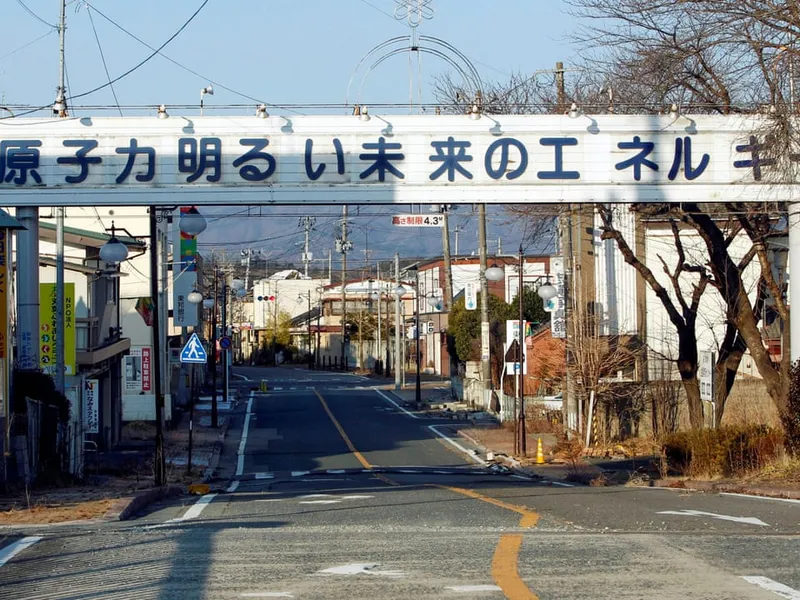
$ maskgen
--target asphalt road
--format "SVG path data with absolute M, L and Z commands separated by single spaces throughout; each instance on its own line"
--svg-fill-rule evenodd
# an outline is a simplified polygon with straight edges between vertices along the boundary
M 351 375 L 286 369 L 242 370 L 255 380 L 268 378 L 271 391 L 253 394 L 237 409 L 226 447 L 218 493 L 161 502 L 133 521 L 8 529 L 0 531 L 0 599 L 182 599 L 282 598 L 335 599 L 415 598 L 607 599 L 636 598 L 800 599 L 800 503 L 659 489 L 569 487 L 493 471 L 434 432 L 447 433 L 447 422 L 416 418 L 371 388 L 369 381 Z

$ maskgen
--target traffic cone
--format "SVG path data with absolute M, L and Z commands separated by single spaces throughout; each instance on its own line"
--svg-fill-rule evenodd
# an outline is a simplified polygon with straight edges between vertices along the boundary
M 544 458 L 542 442 L 541 438 L 538 438 L 537 445 L 536 464 L 545 464 L 545 460 Z

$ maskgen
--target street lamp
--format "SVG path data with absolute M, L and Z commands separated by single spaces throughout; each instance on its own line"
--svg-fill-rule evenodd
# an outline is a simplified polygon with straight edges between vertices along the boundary
M 420 312 L 419 289 L 419 270 L 417 265 L 413 265 L 407 269 L 415 273 L 415 337 L 416 345 L 415 354 L 416 358 L 415 401 L 416 408 L 421 407 L 421 390 L 420 367 L 421 356 L 420 339 Z
M 152 331 L 154 362 L 153 366 L 156 428 L 154 465 L 154 478 L 156 486 L 163 486 L 166 482 L 166 466 L 164 450 L 163 420 L 164 408 L 164 399 L 162 385 L 162 359 L 160 311 L 158 272 L 158 223 L 171 217 L 172 213 L 177 207 L 159 207 L 151 206 L 149 210 L 150 291 L 153 308 Z M 116 238 L 114 228 L 112 223 L 112 237 L 99 249 L 100 256 L 104 261 L 115 263 L 123 262 L 127 257 L 127 248 Z M 193 235 L 199 221 L 196 216 L 203 217 L 197 213 L 193 220 L 178 224 L 182 232 L 188 235 Z M 166 109 L 162 106 L 159 110 L 159 118 L 167 118 Z M 190 223 L 196 224 L 194 229 Z
M 486 279 L 490 281 L 499 281 L 503 279 L 504 275 L 504 270 L 495 263 L 490 267 L 486 269 L 485 274 Z
M 537 293 L 540 297 L 545 303 L 545 304 L 551 299 L 557 295 L 557 290 L 554 286 L 550 284 L 548 279 L 548 282 L 541 286 L 537 289 Z
M 196 207 L 192 207 L 186 212 L 182 212 L 179 223 L 179 227 L 181 231 L 189 235 L 196 236 L 203 232 L 207 227 L 207 221 L 199 212 Z

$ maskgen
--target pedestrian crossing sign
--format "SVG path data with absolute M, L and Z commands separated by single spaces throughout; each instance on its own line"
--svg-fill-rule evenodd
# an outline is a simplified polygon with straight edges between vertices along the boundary
M 180 363 L 199 363 L 203 364 L 207 362 L 207 354 L 199 338 L 196 333 L 193 333 L 183 348 L 180 355 Z

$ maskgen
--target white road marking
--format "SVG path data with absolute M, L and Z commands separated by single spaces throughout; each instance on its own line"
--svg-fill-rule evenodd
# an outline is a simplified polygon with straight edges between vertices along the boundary
M 160 524 L 145 526 L 144 529 L 155 529 L 169 526 L 178 523 L 197 518 L 211 501 L 216 497 L 217 493 L 205 494 L 196 502 L 180 517 L 172 519 Z
M 460 444 L 456 442 L 446 435 L 438 431 L 437 426 L 433 425 L 429 425 L 428 429 L 447 442 L 455 447 L 460 451 L 466 454 L 473 460 L 478 463 L 483 465 L 487 464 L 485 460 L 475 454 L 471 451 Z
M 347 500 L 363 499 L 367 499 L 374 498 L 374 496 L 370 495 L 346 495 L 348 496 L 343 496 L 342 499 Z
M 252 407 L 255 391 L 251 391 L 248 401 L 246 414 L 240 443 L 237 455 L 237 468 L 236 475 L 239 476 L 243 474 L 244 468 L 244 453 L 248 435 L 250 422 L 252 411 Z
M 419 471 L 413 470 L 409 470 L 401 469 L 397 471 L 399 472 L 397 473 L 408 474 L 415 474 L 419 473 Z
M 41 540 L 43 537 L 32 536 L 28 536 L 14 542 L 5 548 L 0 549 L 0 566 L 4 565 L 11 559 L 19 553 Z
M 343 501 L 339 500 L 312 500 L 308 501 L 300 501 L 299 504 L 311 504 L 309 505 L 318 504 L 333 504 L 340 503 Z
M 314 478 L 301 478 L 300 481 L 307 482 L 318 482 L 325 481 L 323 482 L 332 481 L 351 481 L 347 478 L 344 479 L 340 478 L 322 478 L 316 477 Z
M 416 419 L 420 419 L 420 416 L 412 413 L 397 403 L 392 398 L 385 394 L 380 390 L 376 388 L 372 388 L 376 393 L 380 395 L 383 399 L 389 402 L 404 413 L 412 418 Z
M 318 575 L 358 575 L 362 574 L 389 577 L 394 578 L 403 577 L 405 574 L 401 571 L 396 571 L 388 570 L 384 571 L 374 570 L 381 565 L 377 563 L 352 563 L 350 564 L 329 568 L 317 572 Z
M 291 474 L 292 477 L 299 477 L 303 476 L 311 474 L 310 473 L 310 471 L 292 471 Z
M 335 470 L 331 469 L 330 469 L 326 471 L 328 474 L 345 474 L 346 472 L 346 470 L 340 469 Z
M 285 500 L 285 498 L 274 498 L 270 499 L 257 499 L 256 502 L 279 502 Z
M 271 479 L 275 478 L 273 473 L 265 472 L 255 473 L 255 479 L 259 480 L 260 479 Z
M 531 479 L 532 478 L 520 475 L 511 475 L 510 477 L 523 480 L 530 481 Z
M 330 498 L 334 496 L 331 494 L 326 494 L 322 493 L 320 494 L 311 494 L 300 496 L 300 498 L 308 499 L 311 498 Z
M 552 484 L 557 486 L 566 487 L 575 487 L 574 484 L 566 483 L 565 482 L 551 481 Z
M 800 592 L 794 589 L 766 577 L 760 576 L 743 576 L 742 578 L 749 583 L 763 588 L 783 598 L 790 600 L 800 600 Z
M 790 503 L 800 504 L 800 500 L 795 499 L 783 498 L 760 496 L 753 495 L 749 494 L 735 493 L 721 492 L 720 495 L 725 496 L 743 497 L 743 498 L 763 500 L 774 501 L 779 501 L 783 502 Z
M 252 592 L 250 593 L 244 593 L 240 594 L 240 597 L 251 598 L 292 598 L 295 596 L 289 592 Z
M 707 516 L 715 519 L 762 526 L 769 527 L 770 525 L 755 517 L 737 517 L 701 511 L 691 510 L 681 510 L 677 511 L 660 511 L 656 514 L 663 514 L 685 516 Z
M 238 480 L 234 480 L 229 486 L 226 491 L 228 493 L 232 493 L 236 491 L 240 483 L 240 481 Z
M 498 591 L 502 591 L 500 587 L 495 585 L 461 585 L 459 586 L 447 586 L 445 589 L 457 592 L 465 593 Z

